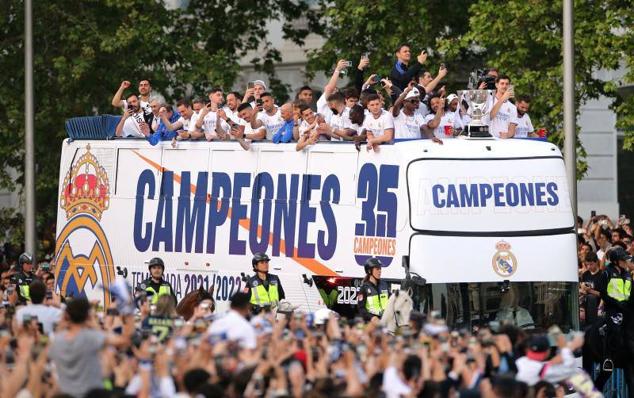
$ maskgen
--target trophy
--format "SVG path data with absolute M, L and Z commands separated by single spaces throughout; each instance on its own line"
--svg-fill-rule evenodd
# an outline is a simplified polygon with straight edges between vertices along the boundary
M 460 104 L 461 106 L 465 100 L 467 107 L 466 113 L 470 116 L 471 120 L 465 127 L 462 134 L 474 138 L 483 138 L 490 137 L 488 125 L 481 120 L 491 111 L 488 109 L 489 99 L 493 92 L 492 90 L 462 90 L 457 93 L 461 97 Z

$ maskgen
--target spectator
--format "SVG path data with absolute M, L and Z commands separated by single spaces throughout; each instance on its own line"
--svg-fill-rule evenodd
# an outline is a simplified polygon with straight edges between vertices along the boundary
M 597 255 L 602 262 L 605 262 L 607 252 L 613 247 L 610 241 L 611 235 L 608 229 L 602 227 L 607 224 L 600 225 L 602 224 L 597 224 L 596 232 L 595 236 L 596 236 Z
M 256 337 L 255 330 L 251 324 L 247 321 L 247 317 L 251 314 L 251 306 L 249 294 L 238 292 L 231 297 L 230 310 L 223 316 L 213 322 L 209 328 L 208 333 L 211 336 L 216 336 L 222 340 L 227 340 L 239 343 L 240 347 L 251 350 L 256 349 Z
M 134 318 L 131 316 L 124 318 L 123 331 L 122 335 L 108 334 L 94 328 L 95 323 L 92 317 L 90 303 L 84 298 L 71 299 L 67 304 L 65 312 L 65 318 L 68 323 L 68 328 L 56 334 L 50 348 L 49 355 L 55 364 L 59 381 L 58 385 L 61 391 L 74 397 L 82 397 L 93 388 L 100 388 L 103 384 L 103 376 L 99 353 L 105 346 L 119 347 L 123 348 L 128 346 L 134 330 Z
M 452 138 L 459 134 L 462 124 L 455 116 L 454 112 L 445 111 L 445 100 L 441 97 L 435 96 L 430 99 L 431 110 L 435 113 L 425 116 L 426 127 L 429 131 L 433 131 L 433 135 L 437 138 L 441 139 L 444 138 Z
M 60 309 L 43 304 L 47 291 L 45 284 L 39 280 L 34 280 L 29 286 L 30 290 L 31 302 L 28 306 L 21 307 L 16 311 L 15 318 L 18 327 L 24 327 L 27 319 L 41 325 L 43 333 L 48 335 L 52 333 L 56 324 L 61 320 L 62 312 Z
M 402 90 L 404 90 L 412 79 L 420 72 L 427 58 L 427 54 L 423 49 L 417 57 L 417 62 L 410 66 L 411 52 L 409 45 L 405 44 L 400 44 L 395 53 L 397 59 L 392 69 L 389 77 L 395 86 Z
M 511 81 L 509 77 L 505 75 L 500 75 L 496 80 L 496 90 L 495 95 L 490 98 L 488 109 L 491 109 L 489 116 L 489 132 L 493 137 L 500 138 L 510 138 L 514 137 L 517 125 L 517 108 L 508 100 L 514 96 L 512 86 L 510 86 Z
M 266 131 L 266 139 L 271 140 L 273 136 L 285 123 L 285 122 L 281 115 L 280 109 L 275 105 L 275 101 L 273 97 L 270 93 L 266 92 L 261 95 L 261 97 L 263 110 L 257 114 L 256 125 L 251 127 L 257 128 L 260 127 L 264 127 Z
M 579 288 L 582 301 L 582 306 L 585 311 L 585 320 L 587 325 L 593 324 L 597 320 L 600 295 L 598 288 L 598 283 L 601 276 L 601 271 L 599 267 L 599 260 L 595 252 L 590 252 L 586 254 L 583 264 L 585 270 L 581 275 Z
M 293 140 L 295 126 L 295 122 L 293 116 L 293 108 L 291 103 L 286 103 L 280 107 L 280 114 L 284 123 L 273 135 L 271 140 L 275 143 L 287 143 Z
M 483 90 L 487 89 L 491 90 L 495 90 L 495 82 L 499 75 L 498 69 L 494 68 L 487 68 L 484 72 L 484 79 L 480 80 L 478 85 L 478 89 Z
M 517 126 L 515 132 L 515 137 L 518 138 L 535 137 L 534 130 L 530 117 L 528 113 L 530 105 L 530 99 L 526 96 L 520 96 L 517 101 L 516 105 L 517 111 Z
M 366 130 L 367 136 L 367 150 L 377 150 L 379 145 L 386 143 L 390 143 L 394 137 L 394 121 L 392 115 L 382 108 L 381 99 L 377 94 L 370 94 L 367 99 L 369 115 L 365 117 L 362 128 Z
M 115 130 L 115 136 L 122 137 L 144 138 L 150 136 L 150 128 L 148 123 L 146 122 L 143 111 L 140 109 L 138 97 L 134 93 L 127 98 L 126 102 L 127 106 L 125 111 Z
M 577 337 L 567 344 L 565 335 L 560 334 L 556 343 L 559 350 L 558 359 L 548 361 L 550 350 L 550 345 L 548 337 L 543 335 L 537 335 L 532 338 L 529 343 L 526 356 L 520 358 L 516 361 L 518 370 L 517 376 L 517 380 L 527 383 L 530 386 L 537 384 L 541 379 L 553 383 L 560 382 L 577 373 L 577 369 L 573 352 L 583 346 L 583 337 Z

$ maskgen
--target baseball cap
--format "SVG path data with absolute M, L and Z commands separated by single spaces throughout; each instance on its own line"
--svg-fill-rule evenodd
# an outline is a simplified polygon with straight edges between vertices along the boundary
M 414 87 L 410 92 L 406 95 L 405 100 L 408 100 L 412 98 L 420 98 L 420 93 L 418 89 Z
M 534 335 L 529 341 L 528 349 L 533 352 L 538 353 L 542 353 L 550 351 L 550 343 L 548 337 L 544 335 Z
M 267 87 L 265 83 L 263 82 L 265 81 L 259 80 L 254 80 L 253 83 L 255 85 L 260 85 L 265 89 L 263 90 L 267 90 Z
M 458 96 L 457 95 L 452 93 L 453 94 L 448 95 L 447 98 L 447 104 L 450 104 L 454 99 L 458 99 Z
M 298 307 L 291 304 L 288 300 L 283 300 L 278 303 L 277 309 L 277 313 L 289 314 L 296 310 Z

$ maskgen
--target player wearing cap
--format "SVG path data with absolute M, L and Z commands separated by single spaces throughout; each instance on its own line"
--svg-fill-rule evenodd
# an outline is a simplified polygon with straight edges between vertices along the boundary
M 30 254 L 25 252 L 20 255 L 18 261 L 16 268 L 16 273 L 13 277 L 18 288 L 19 297 L 21 301 L 30 301 L 30 293 L 29 286 L 35 278 L 33 271 L 33 259 Z
M 161 258 L 155 257 L 148 262 L 148 268 L 150 273 L 150 277 L 140 283 L 137 289 L 147 292 L 150 297 L 150 301 L 153 305 L 158 301 L 159 297 L 165 295 L 171 295 L 176 305 L 177 299 L 174 290 L 169 282 L 163 279 L 165 267 L 163 260 Z
M 248 279 L 245 287 L 244 292 L 250 295 L 250 302 L 256 314 L 265 308 L 269 308 L 278 304 L 280 300 L 285 299 L 285 294 L 280 281 L 277 276 L 269 273 L 269 266 L 270 258 L 264 253 L 255 253 L 252 259 L 252 266 L 255 274 Z
M 381 275 L 382 263 L 377 257 L 371 257 L 365 263 L 364 267 L 366 275 L 358 295 L 358 306 L 359 314 L 365 321 L 369 321 L 376 317 L 380 318 L 386 309 L 389 296 L 389 292 L 387 283 L 381 280 Z

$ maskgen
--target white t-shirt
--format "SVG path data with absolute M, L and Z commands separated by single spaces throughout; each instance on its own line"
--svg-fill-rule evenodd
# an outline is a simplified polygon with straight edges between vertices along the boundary
M 434 136 L 441 139 L 454 138 L 453 134 L 445 134 L 445 126 L 453 127 L 455 129 L 461 128 L 462 124 L 460 118 L 455 116 L 457 115 L 453 112 L 446 112 L 441 118 L 439 125 L 434 129 Z M 425 117 L 425 124 L 427 124 L 435 118 L 435 114 L 430 114 Z
M 122 137 L 130 137 L 143 138 L 146 136 L 142 132 L 140 125 L 145 122 L 143 115 L 143 112 L 138 112 L 127 118 L 124 122 L 122 133 Z
M 199 112 L 194 112 L 191 117 L 189 122 L 188 129 L 187 129 L 190 134 L 196 131 L 196 124 L 200 114 Z
M 280 109 L 276 107 L 276 112 L 271 116 L 265 111 L 259 112 L 257 116 L 257 120 L 260 120 L 264 126 L 266 130 L 266 139 L 271 140 L 273 135 L 284 125 L 284 120 L 282 119 Z
M 345 107 L 341 114 L 334 115 L 331 117 L 329 125 L 335 130 L 355 129 L 356 125 L 352 123 L 349 116 L 350 112 L 350 108 Z M 336 137 L 332 137 L 335 139 L 341 139 Z
M 228 107 L 226 106 L 222 108 L 229 119 L 236 123 L 239 123 L 240 117 L 239 119 L 238 113 L 237 111 L 233 111 Z
M 330 125 L 331 122 L 331 118 L 334 116 L 331 110 L 328 105 L 325 94 L 322 94 L 317 101 L 316 105 L 317 113 L 321 114 L 324 118 L 325 122 Z
M 420 101 L 419 106 L 415 112 L 418 114 L 419 114 L 424 117 L 428 115 L 430 113 L 429 109 L 425 103 L 421 102 Z
M 362 127 L 368 131 L 371 131 L 375 137 L 379 137 L 385 134 L 385 129 L 394 129 L 394 120 L 391 113 L 387 112 L 386 110 L 382 109 L 379 117 L 377 118 L 372 114 L 370 113 L 366 115 Z
M 534 132 L 534 128 L 530 119 L 529 115 L 526 113 L 520 117 L 517 117 L 517 125 L 515 133 L 515 137 L 520 138 L 524 138 L 528 137 L 528 134 Z
M 59 322 L 61 319 L 63 314 L 61 309 L 41 304 L 32 304 L 19 308 L 16 312 L 16 319 L 19 325 L 23 326 L 24 317 L 26 316 L 37 317 L 37 322 L 42 324 L 43 332 L 47 335 L 54 331 L 54 324 Z
M 517 124 L 517 109 L 511 102 L 507 100 L 502 105 L 498 111 L 494 119 L 490 119 L 490 114 L 482 120 L 484 123 L 488 122 L 490 135 L 500 138 L 500 132 L 508 132 L 509 126 L 510 123 Z M 495 96 L 491 96 L 489 100 L 489 105 L 488 109 L 491 110 L 498 101 Z
M 217 113 L 210 111 L 205 116 L 203 120 L 202 129 L 207 139 L 217 139 L 218 135 L 216 131 Z M 229 125 L 223 120 L 221 120 L 220 123 L 223 131 L 228 132 L 229 130 Z
M 421 134 L 420 127 L 425 124 L 425 119 L 420 113 L 414 112 L 412 116 L 407 116 L 402 109 L 399 112 L 398 116 L 394 118 L 394 124 L 395 128 L 394 137 L 396 139 L 406 139 L 421 138 Z
M 237 341 L 242 348 L 255 349 L 257 344 L 255 329 L 248 321 L 237 312 L 233 310 L 229 310 L 226 314 L 215 320 L 211 324 L 208 329 L 208 334 L 211 336 L 221 336 L 231 341 Z
M 411 388 L 405 383 L 401 379 L 398 373 L 398 371 L 394 366 L 390 366 L 384 371 L 383 380 L 382 390 L 386 395 L 387 398 L 400 398 L 404 396 L 408 396 L 411 392 Z
M 303 118 L 299 125 L 298 130 L 299 136 L 302 136 L 309 128 L 312 124 L 313 123 L 310 124 L 305 120 Z M 330 136 L 325 134 L 320 134 L 318 140 L 321 141 L 326 141 L 330 139 Z M 316 119 L 318 116 L 320 115 L 316 115 Z

